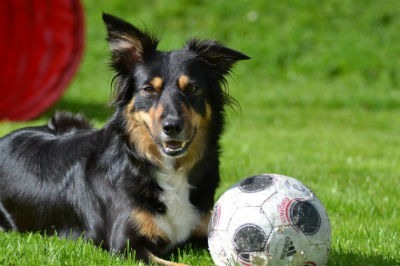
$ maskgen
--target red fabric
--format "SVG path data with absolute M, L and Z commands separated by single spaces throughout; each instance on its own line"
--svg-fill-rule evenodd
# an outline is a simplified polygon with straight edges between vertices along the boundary
M 43 0 L 39 1 L 21 0 L 14 0 L 10 1 L 0 1 L 0 119 L 19 120 L 28 120 L 36 117 L 54 104 L 59 98 L 76 71 L 83 53 L 84 33 L 83 11 L 79 0 Z

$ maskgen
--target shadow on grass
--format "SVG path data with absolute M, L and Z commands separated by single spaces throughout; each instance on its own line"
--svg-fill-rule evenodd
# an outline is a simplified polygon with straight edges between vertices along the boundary
M 395 260 L 386 258 L 381 255 L 371 255 L 361 254 L 347 253 L 339 252 L 332 250 L 330 256 L 328 266 L 350 266 L 354 265 L 367 266 L 389 266 L 400 265 L 400 259 Z
M 93 120 L 105 123 L 111 116 L 113 112 L 113 108 L 107 102 L 103 103 L 94 102 L 94 103 L 87 102 L 81 101 L 75 101 L 67 99 L 63 99 L 57 103 L 53 108 L 46 112 L 45 117 L 51 118 L 55 112 L 59 111 L 72 112 L 70 113 L 80 114 L 84 115 L 89 121 L 93 121 Z

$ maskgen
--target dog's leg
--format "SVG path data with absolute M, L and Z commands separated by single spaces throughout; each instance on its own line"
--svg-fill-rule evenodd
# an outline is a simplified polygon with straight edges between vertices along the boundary
M 155 222 L 152 214 L 147 211 L 136 209 L 131 212 L 130 219 L 130 224 L 134 226 L 137 230 L 137 234 L 145 238 L 151 243 L 158 246 L 168 246 L 169 240 L 167 235 L 159 228 Z M 169 261 L 158 257 L 149 251 L 143 249 L 140 244 L 137 244 L 136 251 L 138 256 L 138 251 L 141 250 L 140 254 L 137 258 L 142 260 L 146 263 L 154 263 L 158 265 L 171 266 L 188 266 L 185 264 Z
M 191 244 L 192 244 L 193 247 L 198 248 L 207 248 L 208 246 L 208 227 L 211 217 L 211 212 L 207 213 L 206 213 L 201 216 L 201 220 L 197 227 L 193 230 L 191 236 L 187 242 Z
M 199 224 L 193 232 L 192 234 L 193 236 L 197 236 L 201 237 L 205 236 L 207 237 L 208 232 L 208 228 L 211 217 L 212 212 L 208 212 L 208 213 L 202 215 L 200 224 Z
M 162 259 L 149 252 L 149 257 L 151 261 L 160 265 L 169 266 L 188 266 L 190 265 L 179 263 L 173 262 Z

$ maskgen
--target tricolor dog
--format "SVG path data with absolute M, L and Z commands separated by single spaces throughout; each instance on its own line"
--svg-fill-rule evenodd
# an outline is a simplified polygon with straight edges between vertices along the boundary
M 160 258 L 177 245 L 192 241 L 206 245 L 207 228 L 214 201 L 214 194 L 219 182 L 219 141 L 224 123 L 224 107 L 232 101 L 224 88 L 226 84 L 225 78 L 236 61 L 250 59 L 246 55 L 226 47 L 215 41 L 190 39 L 181 50 L 157 51 L 158 40 L 151 35 L 118 18 L 104 13 L 103 18 L 108 31 L 108 40 L 111 52 L 111 66 L 115 72 L 113 105 L 116 111 L 103 128 L 95 129 L 83 118 L 66 113 L 57 113 L 47 125 L 20 129 L 0 138 L 0 228 L 4 231 L 37 232 L 75 238 L 83 236 L 111 252 L 121 253 L 129 246 L 135 253 L 137 259 L 147 263 L 151 261 L 168 265 L 173 264 Z

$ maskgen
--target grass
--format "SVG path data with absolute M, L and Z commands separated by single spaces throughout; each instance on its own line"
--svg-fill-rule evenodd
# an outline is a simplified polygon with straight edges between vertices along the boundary
M 240 102 L 241 107 L 227 112 L 228 119 L 225 133 L 222 139 L 223 150 L 221 170 L 223 179 L 217 197 L 231 185 L 244 177 L 259 173 L 280 173 L 298 178 L 314 190 L 326 207 L 331 221 L 333 232 L 332 250 L 328 265 L 400 265 L 400 232 L 398 178 L 400 170 L 400 45 L 400 2 L 395 0 L 379 1 L 368 0 L 362 1 L 305 1 L 301 0 L 283 1 L 167 1 L 125 1 L 87 0 L 83 2 L 86 11 L 87 33 L 86 53 L 79 72 L 58 104 L 50 111 L 34 121 L 23 123 L 1 122 L 0 134 L 27 125 L 44 123 L 55 109 L 65 109 L 85 113 L 98 126 L 103 125 L 110 113 L 107 104 L 112 76 L 107 67 L 108 54 L 104 28 L 101 21 L 101 12 L 108 12 L 122 17 L 138 25 L 145 25 L 162 36 L 161 49 L 174 49 L 181 46 L 186 38 L 194 35 L 206 38 L 215 38 L 251 56 L 252 60 L 240 63 L 230 79 L 230 94 Z M 31 234 L 13 234 L 0 234 L 0 265 L 116 265 L 135 264 L 130 260 L 112 256 L 82 241 L 75 242 Z M 213 265 L 207 251 L 196 251 L 188 248 L 175 255 L 172 259 L 196 265 Z

